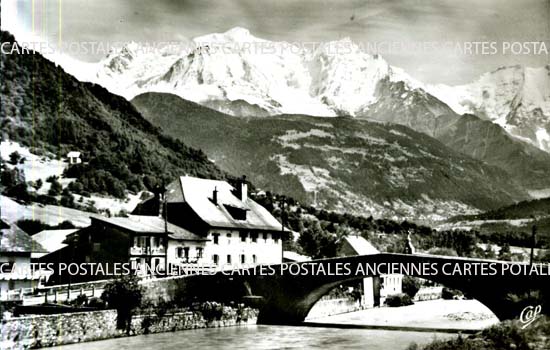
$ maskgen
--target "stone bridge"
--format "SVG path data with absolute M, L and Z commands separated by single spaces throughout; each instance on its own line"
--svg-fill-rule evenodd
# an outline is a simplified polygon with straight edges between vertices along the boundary
M 166 296 L 170 299 L 183 292 L 212 300 L 240 300 L 244 297 L 260 308 L 258 322 L 265 324 L 296 324 L 303 321 L 314 304 L 324 295 L 335 287 L 345 282 L 380 275 L 372 269 L 381 266 L 383 275 L 387 266 L 409 268 L 408 275 L 426 279 L 460 291 L 484 304 L 501 320 L 517 318 L 529 301 L 518 302 L 518 298 L 549 290 L 548 265 L 535 265 L 539 275 L 528 275 L 531 268 L 530 264 L 477 259 L 428 255 L 381 253 L 379 254 L 337 258 L 259 267 L 255 269 L 239 270 L 207 276 L 196 276 L 180 279 L 168 292 Z

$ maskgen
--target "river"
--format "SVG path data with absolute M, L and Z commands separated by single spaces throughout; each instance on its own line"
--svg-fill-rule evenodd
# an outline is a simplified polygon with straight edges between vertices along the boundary
M 419 302 L 414 305 L 398 308 L 378 308 L 310 320 L 317 327 L 295 326 L 269 326 L 261 325 L 241 327 L 215 328 L 191 330 L 172 333 L 162 333 L 63 346 L 51 349 L 74 350 L 100 350 L 111 349 L 145 350 L 218 349 L 301 349 L 305 348 L 332 349 L 404 350 L 413 342 L 421 345 L 429 343 L 435 339 L 448 339 L 457 336 L 457 333 L 448 333 L 386 330 L 380 329 L 350 328 L 338 328 L 338 325 L 356 325 L 361 328 L 368 325 L 379 326 L 414 326 L 424 328 L 467 329 L 471 330 L 485 328 L 498 321 L 485 306 L 474 300 L 435 300 L 433 301 Z M 326 327 L 318 323 L 331 323 L 336 327 Z
M 259 325 L 255 326 L 218 328 L 190 330 L 172 333 L 164 333 L 106 340 L 102 341 L 68 345 L 49 349 L 76 350 L 104 350 L 109 349 L 126 350 L 161 350 L 202 349 L 306 349 L 310 348 L 323 349 L 357 349 L 380 350 L 404 350 L 413 342 L 420 344 L 426 344 L 435 339 L 445 339 L 456 336 L 452 334 L 358 329 L 347 329 L 283 326 L 268 326 Z

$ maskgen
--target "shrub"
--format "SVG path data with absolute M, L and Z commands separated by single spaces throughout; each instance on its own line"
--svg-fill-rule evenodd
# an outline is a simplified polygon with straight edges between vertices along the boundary
M 33 184 L 32 186 L 34 187 L 36 191 L 37 191 L 42 187 L 43 183 L 42 179 L 37 179 Z
M 420 288 L 420 283 L 418 279 L 414 277 L 408 276 L 404 276 L 402 282 L 402 288 L 403 292 L 412 298 L 414 298 L 414 297 Z
M 463 293 L 457 290 L 451 288 L 445 287 L 444 287 L 442 291 L 442 298 L 446 300 L 450 300 L 455 299 L 461 297 L 463 297 Z
M 21 159 L 21 156 L 16 150 L 9 155 L 10 159 L 10 164 L 15 165 L 17 165 Z
M 95 297 L 93 297 L 89 299 L 88 304 L 89 307 L 93 307 L 99 309 L 104 309 L 106 305 L 104 301 L 99 298 Z
M 62 187 L 60 183 L 55 178 L 48 182 L 51 182 L 51 186 L 48 192 L 49 195 L 51 196 L 55 196 L 60 195 L 62 191 Z
M 404 293 L 400 293 L 400 294 L 391 295 L 386 298 L 385 303 L 387 305 L 390 307 L 397 307 L 410 305 L 414 304 L 410 296 Z
M 46 178 L 46 182 L 50 182 L 51 183 L 58 180 L 59 178 L 59 177 L 55 175 L 52 175 Z
M 22 201 L 24 202 L 28 202 L 32 199 L 28 191 L 27 186 L 27 185 L 23 183 L 20 183 L 16 185 L 7 189 L 6 194 L 8 197 L 12 197 Z
M 84 294 L 80 295 L 79 295 L 74 299 L 70 302 L 70 304 L 77 307 L 86 306 L 88 303 L 88 297 Z

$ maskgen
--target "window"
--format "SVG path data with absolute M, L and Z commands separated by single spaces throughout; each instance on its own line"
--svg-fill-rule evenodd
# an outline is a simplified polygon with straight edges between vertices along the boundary
M 240 236 L 241 242 L 246 242 L 247 236 L 248 238 L 248 233 L 246 232 L 240 232 Z
M 137 242 L 136 246 L 139 247 L 144 247 L 146 246 L 145 241 L 145 237 L 141 236 L 138 236 L 137 238 Z
M 178 258 L 182 258 L 183 256 L 183 247 L 177 247 L 176 250 L 176 255 Z
M 189 258 L 189 247 L 184 247 L 183 249 L 184 253 L 184 257 L 187 261 Z
M 93 252 L 99 252 L 101 248 L 101 243 L 93 243 Z
M 279 237 L 274 234 L 272 235 L 273 241 L 276 245 L 277 244 L 279 243 Z
M 213 263 L 217 265 L 219 262 L 219 256 L 216 254 L 215 253 L 212 257 Z
M 257 258 L 255 254 L 252 255 L 252 260 L 255 265 L 257 262 Z
M 227 261 L 226 259 L 227 263 L 227 264 L 231 264 L 232 261 L 231 256 L 229 253 L 227 256 Z
M 255 242 L 253 243 L 257 242 L 258 234 L 259 233 L 251 233 L 250 236 L 251 234 L 251 238 L 252 242 Z
M 212 235 L 213 239 L 213 243 L 215 244 L 219 244 L 219 234 L 217 233 L 213 233 Z
M 196 257 L 199 259 L 203 257 L 203 248 L 197 247 L 196 250 Z
M 267 233 L 263 233 L 263 236 L 262 234 L 264 241 L 264 243 L 267 243 L 268 238 L 268 234 Z
M 238 220 L 243 220 L 243 221 L 247 219 L 246 214 L 247 214 L 247 210 L 246 209 L 234 207 L 230 205 L 224 204 L 225 208 L 232 217 L 233 219 Z
M 241 264 L 245 264 L 246 260 L 245 255 L 243 254 L 241 254 L 240 257 Z
M 233 235 L 230 234 L 225 235 L 227 236 L 227 241 L 229 245 L 231 242 L 231 236 Z

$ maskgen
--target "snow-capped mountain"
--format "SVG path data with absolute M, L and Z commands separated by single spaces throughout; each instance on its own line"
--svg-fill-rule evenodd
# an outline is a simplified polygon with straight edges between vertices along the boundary
M 550 152 L 550 65 L 538 68 L 518 66 L 504 67 L 483 75 L 475 82 L 459 86 L 436 85 L 424 87 L 430 93 L 446 103 L 455 111 L 460 114 L 471 113 L 490 120 L 500 125 L 513 136 L 529 142 L 541 149 Z
M 401 69 L 391 66 L 381 57 L 364 52 L 348 38 L 314 47 L 300 47 L 284 42 L 273 42 L 255 37 L 246 29 L 237 27 L 226 32 L 206 35 L 193 39 L 188 47 L 177 50 L 151 50 L 133 43 L 113 52 L 100 62 L 93 80 L 115 93 L 130 99 L 143 92 L 160 92 L 171 93 L 231 115 L 260 116 L 283 114 L 302 114 L 318 116 L 349 115 L 399 123 L 434 136 L 437 119 L 443 115 L 471 113 L 499 124 L 510 134 L 550 153 L 550 66 L 540 68 L 506 67 L 484 75 L 474 83 L 460 86 L 425 85 L 409 76 Z
M 350 39 L 330 42 L 315 48 L 296 47 L 284 42 L 273 42 L 254 37 L 247 29 L 234 28 L 226 32 L 202 36 L 194 39 L 192 50 L 175 53 L 160 53 L 131 44 L 109 55 L 100 62 L 95 81 L 111 91 L 130 99 L 142 92 L 168 92 L 189 100 L 203 104 L 230 114 L 235 114 L 250 111 L 256 116 L 260 110 L 268 114 L 304 114 L 320 116 L 353 115 L 358 111 L 365 109 L 376 100 L 375 90 L 378 82 L 384 79 L 395 81 L 405 81 L 412 86 L 420 85 L 401 70 L 390 66 L 383 58 L 362 52 Z

